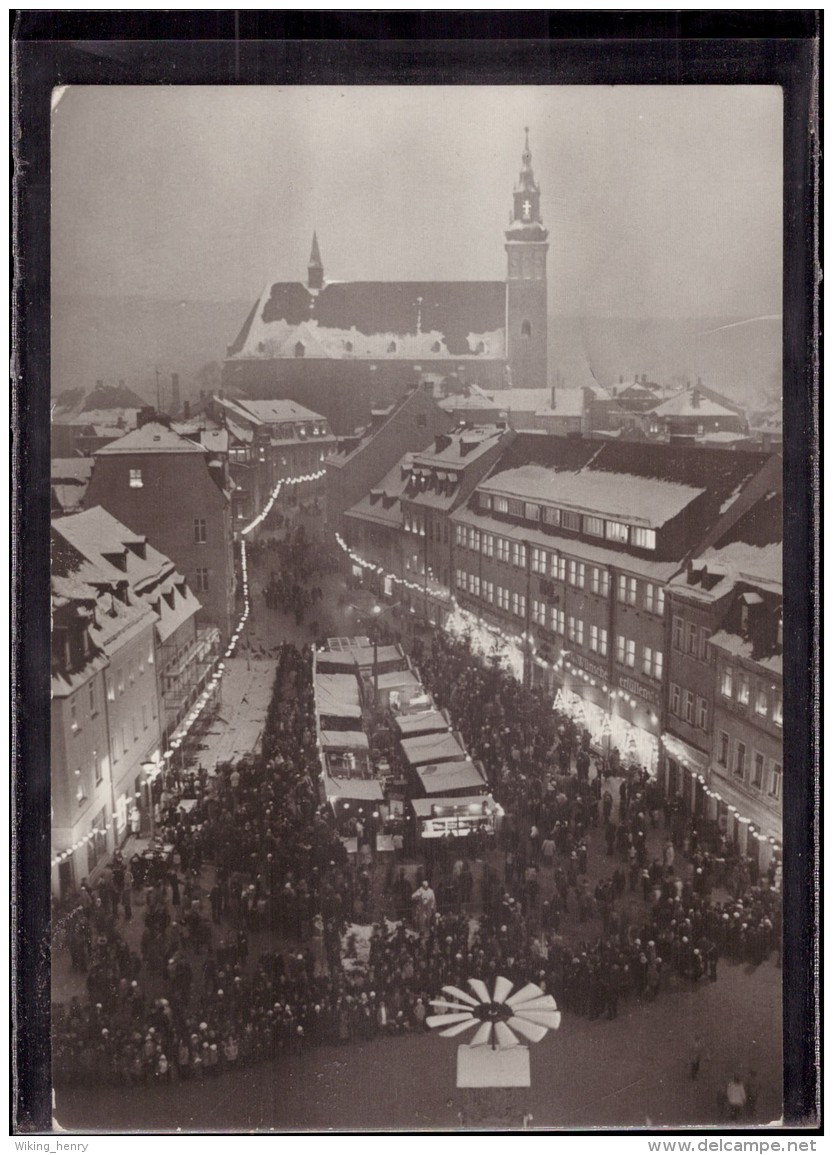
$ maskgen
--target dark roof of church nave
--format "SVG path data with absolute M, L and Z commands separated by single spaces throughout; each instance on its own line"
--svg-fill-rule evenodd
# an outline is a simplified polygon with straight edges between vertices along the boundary
M 504 358 L 505 349 L 506 282 L 331 282 L 314 291 L 301 282 L 275 283 L 268 287 L 249 315 L 239 335 L 228 350 L 228 357 L 277 359 L 297 357 L 296 345 L 304 344 L 303 356 L 335 358 L 422 358 L 465 357 Z

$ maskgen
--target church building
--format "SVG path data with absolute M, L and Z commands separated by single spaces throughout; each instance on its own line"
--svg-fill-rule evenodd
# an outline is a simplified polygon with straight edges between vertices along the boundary
M 240 389 L 254 399 L 291 399 L 327 416 L 336 434 L 348 433 L 369 418 L 372 409 L 391 405 L 412 388 L 440 386 L 444 393 L 461 392 L 471 383 L 486 388 L 543 388 L 547 386 L 547 230 L 542 223 L 539 187 L 534 176 L 527 132 L 521 170 L 514 192 L 509 227 L 505 230 L 506 281 L 396 282 L 327 282 L 316 234 L 313 238 L 306 282 L 281 282 L 268 285 L 253 307 L 235 341 L 228 347 L 223 384 Z

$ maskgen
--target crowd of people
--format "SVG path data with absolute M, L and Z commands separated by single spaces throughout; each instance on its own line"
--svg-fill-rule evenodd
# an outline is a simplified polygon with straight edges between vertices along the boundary
M 430 645 L 416 643 L 414 659 L 437 704 L 448 708 L 508 815 L 495 845 L 458 840 L 418 868 L 424 881 L 393 860 L 385 872 L 367 852 L 350 861 L 331 814 L 319 797 L 310 649 L 282 644 L 260 754 L 219 768 L 215 777 L 196 771 L 167 782 L 160 801 L 160 851 L 148 857 L 116 858 L 93 887 L 86 886 L 61 926 L 75 970 L 85 973 L 87 998 L 56 1009 L 54 1056 L 56 1082 L 140 1082 L 203 1078 L 281 1054 L 422 1030 L 441 986 L 503 975 L 519 985 L 533 980 L 567 1012 L 592 1019 L 615 1018 L 622 999 L 653 999 L 668 987 L 717 981 L 720 960 L 758 964 L 780 949 L 780 897 L 770 877 L 752 877 L 717 832 L 701 833 L 635 764 L 613 781 L 609 766 L 591 757 L 587 735 L 534 691 L 523 688 L 495 664 L 480 665 L 465 645 L 434 635 Z M 143 923 L 139 953 L 128 947 L 123 929 L 136 918 Z M 587 861 L 590 856 L 608 867 L 591 882 Z M 268 949 L 251 952 L 252 938 L 265 935 Z M 717 886 L 728 887 L 730 897 L 713 898 Z M 486 859 L 473 870 L 473 850 Z
M 293 615 L 296 626 L 302 625 L 308 612 L 322 601 L 323 591 L 320 585 L 313 584 L 317 575 L 333 571 L 334 565 L 332 558 L 317 538 L 308 534 L 303 523 L 288 529 L 284 538 L 274 537 L 260 546 L 253 556 L 253 562 L 269 567 L 269 576 L 263 583 L 263 596 L 267 609 Z

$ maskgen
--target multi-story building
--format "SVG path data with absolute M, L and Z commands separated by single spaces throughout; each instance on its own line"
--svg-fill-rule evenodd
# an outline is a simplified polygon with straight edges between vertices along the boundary
M 384 570 L 382 575 L 370 573 L 370 581 L 380 593 L 392 594 L 396 584 L 396 596 L 423 616 L 436 622 L 448 608 L 452 585 L 449 515 L 469 497 L 472 492 L 516 434 L 499 425 L 465 427 L 436 435 L 432 447 L 405 456 L 385 478 L 345 514 L 345 531 L 348 547 Z
M 197 625 L 200 604 L 172 561 L 149 544 L 144 536 L 136 535 L 99 506 L 53 522 L 53 541 L 56 545 L 56 557 L 71 554 L 76 568 L 91 586 L 105 590 L 114 582 L 127 588 L 135 601 L 144 603 L 156 616 L 154 634 L 156 653 L 152 663 L 155 667 L 162 710 L 162 734 L 167 739 L 186 714 L 202 690 L 213 664 L 218 659 L 220 637 L 218 627 Z
M 438 434 L 446 433 L 453 426 L 452 418 L 439 407 L 429 392 L 415 388 L 394 405 L 373 415 L 370 425 L 354 437 L 341 439 L 338 452 L 326 458 L 327 480 L 327 514 L 329 523 L 334 530 L 344 531 L 343 513 L 362 499 L 387 475 L 391 473 L 406 454 L 426 449 Z
M 683 454 L 665 445 L 604 442 L 519 434 L 487 479 L 479 484 L 468 503 L 450 516 L 454 527 L 452 558 L 458 605 L 446 624 L 455 632 L 466 632 L 486 650 L 498 644 L 509 665 L 528 682 L 547 685 L 587 726 L 596 744 L 657 770 L 667 662 L 665 587 L 768 461 L 761 454 L 730 454 L 693 448 Z
M 680 391 L 645 413 L 644 418 L 648 432 L 661 432 L 674 441 L 693 442 L 704 437 L 726 434 L 735 434 L 742 438 L 748 431 L 748 425 L 742 410 L 728 400 L 699 384 L 693 388 Z
M 761 866 L 769 863 L 772 845 L 780 844 L 783 765 L 782 736 L 782 498 L 777 458 L 772 460 L 771 487 L 709 546 L 697 554 L 671 585 L 670 648 L 671 657 L 662 774 L 668 792 L 681 796 L 689 810 L 719 824 L 744 854 L 757 854 Z
M 231 508 L 232 492 L 226 453 L 185 438 L 159 422 L 151 422 L 97 451 L 85 502 L 88 509 L 99 504 L 136 534 L 145 535 L 149 543 L 172 561 L 197 596 L 201 605 L 200 624 L 217 626 L 223 639 L 231 634 L 235 605 L 235 581 Z

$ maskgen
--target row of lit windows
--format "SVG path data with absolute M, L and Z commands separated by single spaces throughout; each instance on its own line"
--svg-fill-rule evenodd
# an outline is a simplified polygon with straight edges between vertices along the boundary
M 669 688 L 669 709 L 672 714 L 682 719 L 690 725 L 708 733 L 709 726 L 709 709 L 707 700 L 701 696 L 696 696 L 689 690 L 682 690 L 678 684 L 671 682 Z
M 511 591 L 488 580 L 481 580 L 480 576 L 456 569 L 456 584 L 458 589 L 495 605 L 499 609 L 522 618 L 526 618 L 526 596 L 516 591 Z
M 782 693 L 776 687 L 757 681 L 755 685 L 753 703 L 752 681 L 748 673 L 727 663 L 721 671 L 720 686 L 722 697 L 733 700 L 746 707 L 753 705 L 755 713 L 762 718 L 770 717 L 776 725 L 781 726 L 783 719 L 783 710 Z
M 127 722 L 115 729 L 111 739 L 111 751 L 113 763 L 118 762 L 121 756 L 127 754 L 129 749 L 139 740 L 140 734 L 148 729 L 150 717 L 155 721 L 157 717 L 157 708 L 155 696 L 150 699 L 149 707 L 146 703 L 141 706 L 141 732 L 139 726 L 139 718 L 135 713 L 131 716 L 129 730 Z
M 698 627 L 695 623 L 685 622 L 682 618 L 675 615 L 672 619 L 672 648 L 677 651 L 706 662 L 709 660 L 708 640 L 711 632 L 705 627 Z
M 783 768 L 781 763 L 770 759 L 768 780 L 765 785 L 766 759 L 761 752 L 754 750 L 750 759 L 746 743 L 736 739 L 733 750 L 729 734 L 724 731 L 718 731 L 717 763 L 721 766 L 732 771 L 733 776 L 751 787 L 761 791 L 765 788 L 770 797 L 777 800 L 781 798 Z
M 656 530 L 595 516 L 583 515 L 578 512 L 544 505 L 519 499 L 480 493 L 479 505 L 482 510 L 505 514 L 530 522 L 545 524 L 603 539 L 615 543 L 648 550 L 656 550 Z

